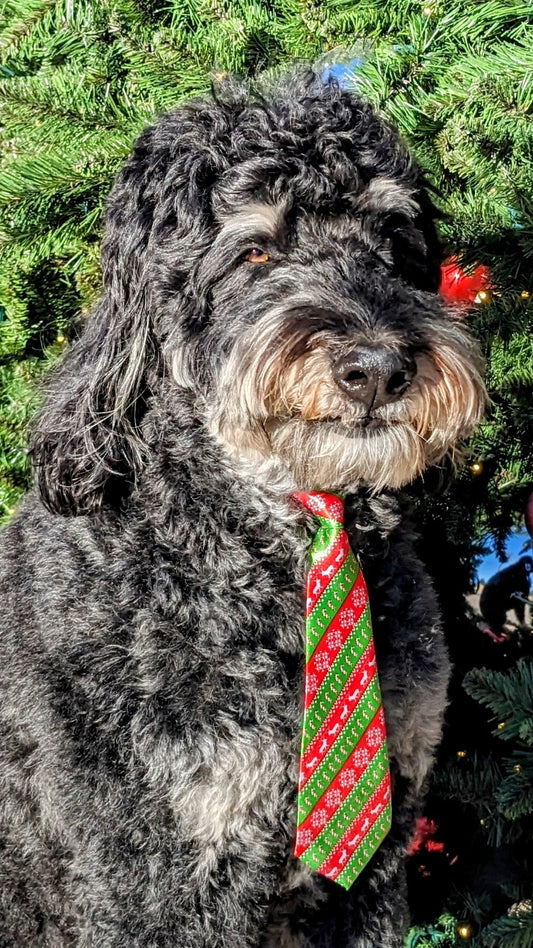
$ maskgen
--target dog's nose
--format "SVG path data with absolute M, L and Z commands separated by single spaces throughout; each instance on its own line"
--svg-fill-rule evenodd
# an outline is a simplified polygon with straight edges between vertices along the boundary
M 416 362 L 410 354 L 381 347 L 360 346 L 340 357 L 332 366 L 334 379 L 341 389 L 353 399 L 363 404 L 368 410 L 376 408 L 398 400 L 408 388 L 416 374 Z

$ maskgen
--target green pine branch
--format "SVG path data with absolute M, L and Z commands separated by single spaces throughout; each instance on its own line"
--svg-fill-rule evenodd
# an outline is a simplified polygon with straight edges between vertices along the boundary
M 473 948 L 522 948 L 533 948 L 533 913 L 530 908 L 525 914 L 507 915 L 497 919 L 484 929 L 479 939 L 475 941 Z
M 511 670 L 497 671 L 485 668 L 471 670 L 465 678 L 464 687 L 468 694 L 490 709 L 498 722 L 505 727 L 495 729 L 494 734 L 505 740 L 518 739 L 533 748 L 533 662 L 529 659 L 521 658 Z

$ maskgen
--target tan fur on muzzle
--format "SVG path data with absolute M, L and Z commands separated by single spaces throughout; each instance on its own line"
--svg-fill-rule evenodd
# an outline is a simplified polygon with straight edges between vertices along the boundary
M 376 489 L 401 487 L 448 454 L 457 459 L 461 440 L 468 436 L 482 416 L 485 404 L 485 392 L 480 372 L 480 360 L 475 344 L 460 325 L 450 322 L 435 328 L 431 352 L 416 355 L 417 374 L 406 394 L 397 401 L 378 408 L 373 415 L 383 423 L 378 429 L 365 429 L 360 424 L 366 410 L 339 389 L 332 375 L 332 363 L 351 342 L 326 332 L 307 337 L 297 331 L 284 336 L 282 319 L 264 319 L 235 349 L 222 374 L 219 404 L 211 413 L 211 427 L 233 453 L 263 459 L 276 455 L 286 464 L 299 488 L 346 489 L 360 483 Z

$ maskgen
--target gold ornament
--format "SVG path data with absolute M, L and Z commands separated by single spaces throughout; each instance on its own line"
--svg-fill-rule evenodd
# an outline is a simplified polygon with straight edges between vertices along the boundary
M 497 728 L 499 731 L 503 731 L 504 730 L 506 726 L 506 722 L 505 721 L 501 721 L 503 722 L 498 723 Z
M 526 290 L 523 290 L 520 295 L 522 299 L 526 300 L 530 298 L 530 292 Z
M 480 290 L 475 297 L 474 302 L 478 304 L 487 304 L 491 299 L 491 295 L 490 291 L 486 290 Z
M 472 474 L 476 476 L 481 474 L 483 471 L 483 461 L 476 461 L 470 465 L 470 470 Z
M 458 750 L 457 753 L 457 757 L 461 758 L 465 758 L 467 755 L 467 751 L 465 750 Z
M 483 827 L 485 824 L 485 819 L 483 818 L 480 819 L 480 823 Z
M 460 938 L 464 940 L 468 940 L 472 937 L 473 931 L 472 927 L 469 923 L 465 922 L 459 924 L 457 928 L 457 932 Z
M 516 764 L 513 769 L 516 773 L 520 773 L 522 769 L 521 765 L 520 764 Z

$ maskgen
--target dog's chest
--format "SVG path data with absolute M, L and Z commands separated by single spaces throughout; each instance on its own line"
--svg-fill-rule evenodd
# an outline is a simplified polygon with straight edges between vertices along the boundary
M 271 845 L 273 825 L 291 831 L 297 772 L 303 693 L 305 579 L 308 544 L 305 536 L 279 523 L 270 529 L 212 530 L 210 537 L 199 536 L 186 559 L 178 550 L 153 579 L 152 596 L 159 612 L 165 610 L 174 661 L 160 672 L 169 676 L 164 691 L 173 695 L 166 709 L 173 721 L 179 721 L 180 738 L 171 767 L 169 790 L 171 807 L 186 836 L 198 842 L 207 862 L 230 840 L 254 838 L 258 845 Z M 147 763 L 157 776 L 157 755 L 146 754 Z

